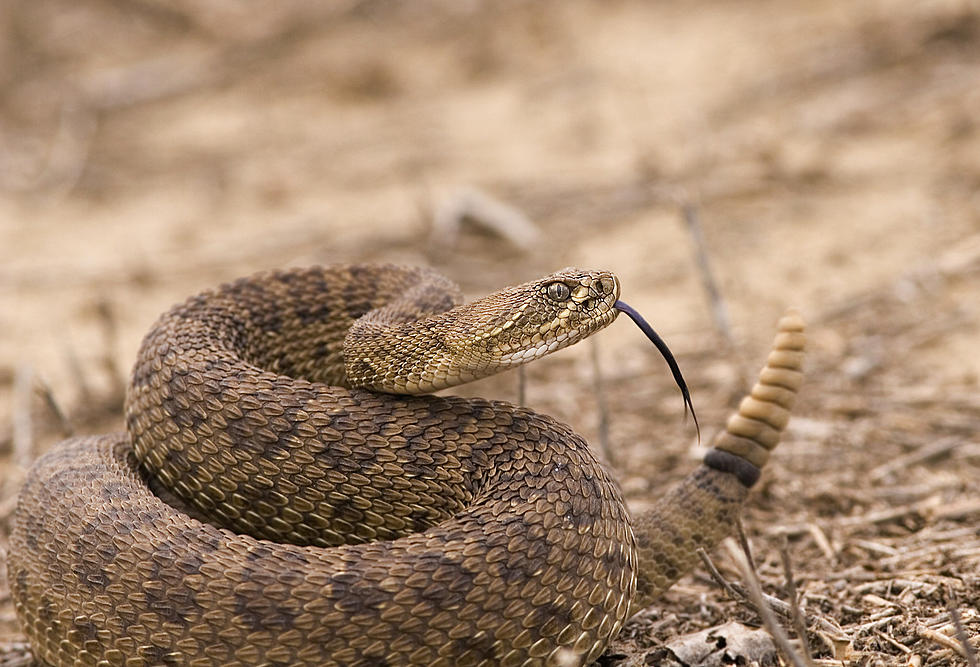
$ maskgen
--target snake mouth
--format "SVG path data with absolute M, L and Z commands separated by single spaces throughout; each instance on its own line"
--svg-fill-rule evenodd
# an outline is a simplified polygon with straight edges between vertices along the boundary
M 558 350 L 571 346 L 612 323 L 619 313 L 616 308 L 611 305 L 600 304 L 600 314 L 596 317 L 584 322 L 576 328 L 564 331 L 552 338 L 534 341 L 526 339 L 513 346 L 515 348 L 501 354 L 499 361 L 503 366 L 520 365 L 540 358 Z
M 633 321 L 656 347 L 663 357 L 669 368 L 677 385 L 680 389 L 685 406 L 685 414 L 689 410 L 694 421 L 699 441 L 700 441 L 700 428 L 690 395 L 690 392 L 675 358 L 666 343 L 652 327 L 637 311 L 621 300 L 617 300 L 612 307 L 628 315 Z

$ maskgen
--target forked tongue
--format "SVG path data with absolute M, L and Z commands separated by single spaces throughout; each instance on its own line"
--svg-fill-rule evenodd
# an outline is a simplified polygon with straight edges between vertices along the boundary
M 616 300 L 614 308 L 628 315 L 634 322 L 654 344 L 661 353 L 672 373 L 674 379 L 681 391 L 685 406 L 685 412 L 689 410 L 693 418 L 699 440 L 700 442 L 700 428 L 688 388 L 680 369 L 673 355 L 664 340 L 658 335 L 647 321 L 635 310 L 621 300 Z

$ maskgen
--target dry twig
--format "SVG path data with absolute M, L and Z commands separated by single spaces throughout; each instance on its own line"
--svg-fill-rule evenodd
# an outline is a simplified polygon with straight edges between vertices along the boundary
M 62 436 L 66 438 L 73 435 L 74 429 L 66 413 L 62 408 L 54 395 L 49 383 L 43 377 L 37 376 L 36 383 L 39 391 L 44 399 L 45 403 L 57 422 Z
M 961 437 L 949 437 L 922 446 L 906 455 L 893 458 L 885 463 L 871 470 L 868 474 L 868 478 L 872 481 L 878 481 L 899 470 L 904 469 L 913 465 L 926 462 L 947 454 L 965 443 Z
M 787 544 L 785 538 L 779 552 L 786 582 L 787 594 L 791 601 L 790 603 L 794 628 L 800 641 L 803 652 L 807 662 L 812 662 L 812 655 L 809 648 L 806 619 L 801 604 L 801 598 L 798 592 L 794 578 Z
M 757 615 L 761 615 L 745 586 L 741 583 L 727 580 L 719 571 L 704 549 L 698 549 L 698 554 L 712 580 L 727 593 L 729 597 Z M 793 611 L 790 604 L 776 597 L 763 593 L 763 599 L 775 613 L 790 621 L 793 617 Z M 829 633 L 836 639 L 842 641 L 851 641 L 846 637 L 842 637 L 842 630 L 819 615 L 812 615 L 803 620 L 809 620 L 823 632 Z
M 88 380 L 84 369 L 77 353 L 74 347 L 66 343 L 65 348 L 65 358 L 69 373 L 78 393 L 78 401 L 83 405 L 94 405 L 94 393 Z
M 460 188 L 445 199 L 438 205 L 432 223 L 431 238 L 435 246 L 449 248 L 454 246 L 463 222 L 467 221 L 507 241 L 514 247 L 522 251 L 526 251 L 532 248 L 539 242 L 541 235 L 539 228 L 520 210 L 495 198 L 484 192 L 473 188 Z
M 961 645 L 961 649 L 957 652 L 967 660 L 968 667 L 978 667 L 977 656 L 974 648 L 970 642 L 962 622 L 954 593 L 950 590 L 948 595 L 948 603 L 947 607 L 949 611 L 952 623 L 954 627 L 957 639 Z
M 734 349 L 735 345 L 728 308 L 719 288 L 708 255 L 707 247 L 701 225 L 698 207 L 689 201 L 681 203 L 681 211 L 692 241 L 703 287 L 708 297 L 714 323 L 729 349 Z
M 125 375 L 119 367 L 115 355 L 118 338 L 118 326 L 117 317 L 110 301 L 106 298 L 101 298 L 96 304 L 96 313 L 102 327 L 103 341 L 103 347 L 101 363 L 111 381 L 112 400 L 121 402 L 125 394 L 126 384 Z
M 911 649 L 888 635 L 885 634 L 879 630 L 876 629 L 872 632 L 881 639 L 906 654 L 911 654 Z
M 779 648 L 787 659 L 796 667 L 813 667 L 813 663 L 808 655 L 802 655 L 794 649 L 781 625 L 777 621 L 771 608 L 766 602 L 756 573 L 747 553 L 741 549 L 730 538 L 725 540 L 726 549 L 738 567 L 746 583 L 749 595 L 757 607 L 764 624 Z
M 917 626 L 916 631 L 919 636 L 954 652 L 961 657 L 966 658 L 968 655 L 965 648 L 959 641 L 939 632 L 920 624 Z

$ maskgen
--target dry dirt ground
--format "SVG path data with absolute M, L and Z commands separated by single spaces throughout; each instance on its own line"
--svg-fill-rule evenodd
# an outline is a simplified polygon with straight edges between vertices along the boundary
M 765 592 L 790 601 L 780 554 L 785 550 L 805 615 L 808 650 L 823 664 L 963 665 L 980 644 L 980 17 L 977 2 L 832 0 L 658 3 L 635 1 L 235 2 L 231 0 L 7 0 L 0 10 L 0 547 L 26 465 L 66 432 L 89 433 L 119 428 L 121 390 L 141 336 L 160 311 L 200 289 L 259 269 L 344 261 L 385 261 L 436 266 L 474 296 L 569 265 L 608 268 L 621 275 L 625 299 L 647 316 L 673 347 L 690 382 L 706 437 L 718 428 L 764 354 L 776 320 L 786 306 L 798 306 L 810 323 L 808 378 L 795 418 L 745 513 L 744 526 Z M 641 503 L 692 469 L 699 451 L 663 362 L 632 326 L 618 322 L 597 340 L 538 362 L 527 371 L 527 404 L 565 420 L 596 443 L 599 402 L 606 403 L 615 467 L 632 502 Z M 702 569 L 682 580 L 661 603 L 628 626 L 601 664 L 655 664 L 669 657 L 664 641 L 733 619 L 757 625 L 760 617 L 746 604 L 731 600 Z M 726 338 L 703 286 L 690 220 L 696 221 L 732 328 Z M 533 228 L 488 229 L 498 211 L 459 214 L 484 196 L 525 213 Z M 517 377 L 507 373 L 461 390 L 516 401 Z M 0 640 L 17 640 L 18 632 L 5 585 L 0 593 Z M 723 548 L 712 556 L 725 579 L 742 580 Z M 597 353 L 603 388 L 597 392 L 591 351 Z

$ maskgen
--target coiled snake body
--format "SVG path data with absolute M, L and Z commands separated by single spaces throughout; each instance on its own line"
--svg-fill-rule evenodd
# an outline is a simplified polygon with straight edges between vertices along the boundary
M 50 665 L 579 665 L 595 659 L 628 619 L 692 566 L 697 552 L 729 533 L 747 492 L 786 423 L 800 375 L 804 334 L 798 317 L 784 318 L 769 362 L 756 386 L 698 469 L 646 513 L 630 518 L 617 485 L 578 435 L 552 418 L 502 402 L 416 394 L 474 379 L 576 342 L 616 319 L 620 283 L 610 273 L 569 270 L 461 306 L 458 288 L 431 271 L 393 267 L 343 266 L 261 274 L 192 298 L 163 316 L 143 341 L 126 401 L 127 433 L 67 440 L 36 462 L 21 493 L 11 538 L 7 572 L 17 613 L 37 661 Z

